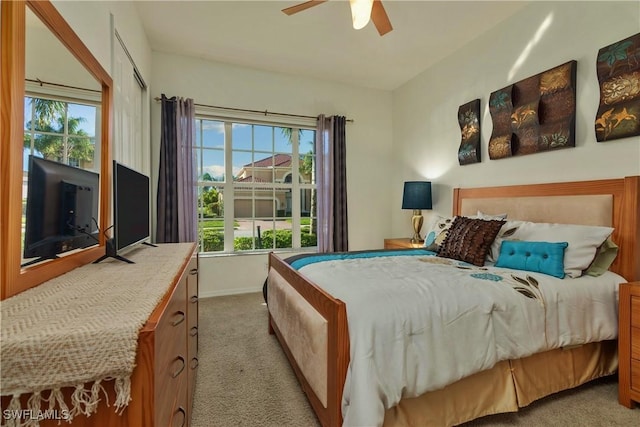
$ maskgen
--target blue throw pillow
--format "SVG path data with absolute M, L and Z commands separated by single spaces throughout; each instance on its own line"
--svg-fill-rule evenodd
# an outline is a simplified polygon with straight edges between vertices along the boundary
M 519 241 L 510 241 L 506 240 L 502 242 L 499 257 L 494 266 L 543 273 L 560 278 L 564 278 L 564 252 L 568 245 L 568 242 L 541 242 Z

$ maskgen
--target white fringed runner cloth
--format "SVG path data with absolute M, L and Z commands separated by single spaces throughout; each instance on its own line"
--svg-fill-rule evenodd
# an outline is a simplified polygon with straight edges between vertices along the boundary
M 2 396 L 12 396 L 8 410 L 29 410 L 33 411 L 56 410 L 69 416 L 94 414 L 102 394 L 107 397 L 100 382 L 114 380 L 116 401 L 112 403 L 116 411 L 123 411 L 130 401 L 131 376 L 134 369 L 139 331 L 177 278 L 177 274 L 193 252 L 193 243 L 161 244 L 156 247 L 143 246 L 124 255 L 136 264 L 129 264 L 110 258 L 98 264 L 88 264 L 0 302 L 1 319 L 0 330 L 0 391 Z M 39 421 L 8 418 L 2 424 L 8 427 L 37 426 Z M 61 387 L 75 387 L 70 401 L 64 401 Z M 29 394 L 27 408 L 21 407 L 20 398 L 22 394 Z

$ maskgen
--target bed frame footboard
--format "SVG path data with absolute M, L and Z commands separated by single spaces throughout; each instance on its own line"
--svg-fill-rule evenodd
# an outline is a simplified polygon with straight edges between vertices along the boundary
M 294 269 L 275 254 L 269 253 L 269 270 L 273 269 L 279 273 L 293 289 L 317 311 L 327 322 L 328 333 L 327 348 L 327 403 L 325 407 L 310 385 L 288 346 L 285 339 L 269 312 L 269 333 L 276 335 L 322 426 L 340 426 L 342 422 L 341 404 L 343 389 L 350 357 L 348 329 L 345 304 L 341 300 L 334 298 Z

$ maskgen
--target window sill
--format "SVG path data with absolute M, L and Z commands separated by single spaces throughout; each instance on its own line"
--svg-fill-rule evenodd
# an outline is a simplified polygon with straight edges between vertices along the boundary
M 231 253 L 223 252 L 218 253 L 214 252 L 200 252 L 199 255 L 200 258 L 212 258 L 225 257 L 246 256 L 267 255 L 272 252 L 278 254 L 288 254 L 295 255 L 293 254 L 312 253 L 317 253 L 317 247 L 307 247 L 309 248 L 287 249 L 280 249 L 259 251 L 235 252 Z

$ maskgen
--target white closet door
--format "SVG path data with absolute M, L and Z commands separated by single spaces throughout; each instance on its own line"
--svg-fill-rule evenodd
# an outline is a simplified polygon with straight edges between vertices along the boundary
M 114 108 L 113 155 L 114 159 L 128 166 L 145 174 L 149 174 L 149 146 L 143 142 L 143 94 L 145 90 L 144 85 L 138 77 L 135 67 L 120 39 L 116 35 L 114 46 L 113 82 L 114 92 Z

